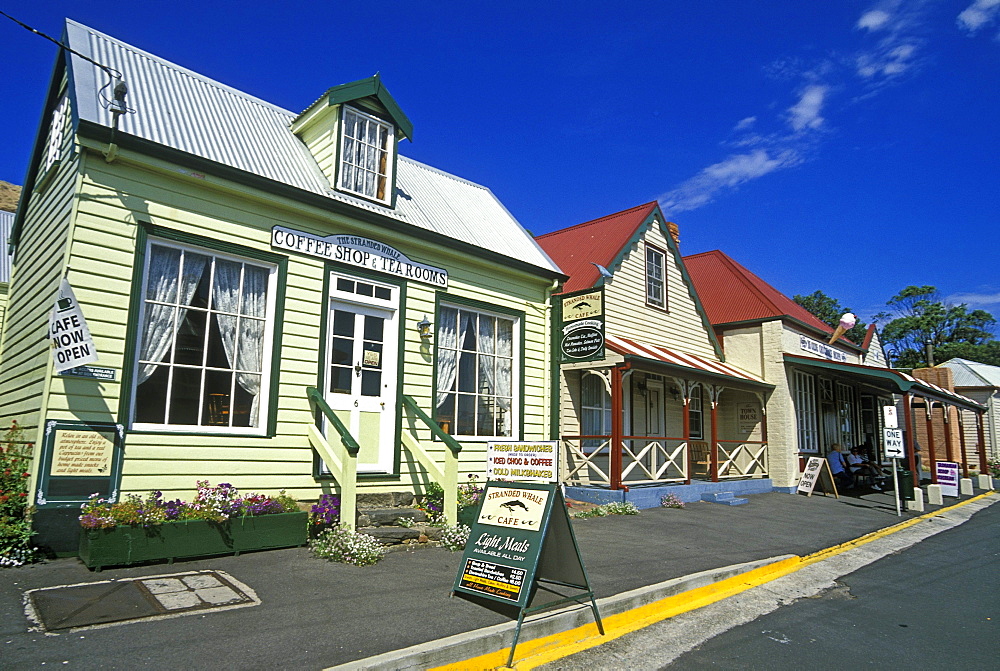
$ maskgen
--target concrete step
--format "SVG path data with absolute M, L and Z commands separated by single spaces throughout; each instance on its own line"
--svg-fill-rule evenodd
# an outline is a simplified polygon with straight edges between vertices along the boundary
M 747 498 L 736 498 L 732 492 L 715 492 L 702 494 L 701 499 L 704 501 L 733 506 L 745 504 L 749 502 Z

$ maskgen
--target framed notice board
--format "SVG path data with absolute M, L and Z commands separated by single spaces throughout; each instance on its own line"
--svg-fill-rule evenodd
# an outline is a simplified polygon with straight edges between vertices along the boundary
M 117 501 L 124 446 L 124 426 L 119 424 L 48 420 L 45 426 L 38 476 L 35 504 L 40 508 L 76 507 L 87 501 L 94 492 L 111 501 Z

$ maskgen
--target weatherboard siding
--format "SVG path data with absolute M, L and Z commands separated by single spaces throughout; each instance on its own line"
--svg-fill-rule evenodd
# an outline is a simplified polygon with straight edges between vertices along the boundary
M 49 315 L 53 307 L 63 270 L 69 226 L 75 201 L 73 197 L 79 174 L 79 154 L 74 150 L 72 133 L 65 133 L 61 160 L 42 186 L 30 194 L 20 235 L 3 324 L 2 357 L 0 364 L 0 426 L 6 426 L 15 420 L 28 431 L 35 443 L 39 445 L 38 434 L 47 373 L 51 370 L 49 342 L 47 338 Z M 74 273 L 70 272 L 70 282 L 74 281 Z
M 71 279 L 94 338 L 100 359 L 95 365 L 116 370 L 114 383 L 54 376 L 48 403 L 48 418 L 128 423 L 119 413 L 122 373 L 132 363 L 123 359 L 128 326 L 132 270 L 139 221 L 211 240 L 223 240 L 250 249 L 279 254 L 270 245 L 271 227 L 277 225 L 316 234 L 347 233 L 383 240 L 416 260 L 450 269 L 450 287 L 440 298 L 459 297 L 523 315 L 523 434 L 520 438 L 540 441 L 549 437 L 547 404 L 549 323 L 546 292 L 550 281 L 456 254 L 419 238 L 379 230 L 349 218 L 296 205 L 205 176 L 203 180 L 165 171 L 166 165 L 141 166 L 130 162 L 127 153 L 110 165 L 97 153 L 87 153 L 70 257 Z M 234 436 L 184 433 L 128 432 L 121 487 L 123 492 L 143 492 L 155 487 L 168 496 L 192 494 L 197 480 L 226 480 L 242 489 L 269 491 L 283 489 L 300 498 L 315 498 L 325 485 L 312 478 L 313 456 L 306 434 L 313 420 L 304 388 L 317 385 L 322 351 L 320 343 L 325 265 L 321 259 L 289 252 L 286 277 L 279 374 L 271 397 L 277 405 L 277 435 L 272 437 Z M 436 289 L 413 281 L 406 286 L 406 300 L 401 309 L 403 355 L 399 392 L 413 396 L 429 415 L 433 406 L 433 343 L 423 344 L 414 327 L 425 315 L 435 323 Z M 360 481 L 362 491 L 411 489 L 427 477 L 405 448 L 400 448 L 400 476 Z M 486 441 L 466 441 L 460 467 L 463 479 L 469 473 L 484 475 Z M 415 425 L 415 435 L 443 462 L 444 444 L 432 441 L 430 431 L 404 414 L 403 430 Z M 49 272 L 58 283 L 57 263 Z M 41 358 L 43 366 L 49 362 L 47 349 Z
M 679 258 L 673 254 L 659 226 L 652 226 L 646 229 L 644 240 L 633 244 L 612 276 L 605 284 L 606 332 L 715 360 L 718 358 L 710 337 L 681 271 Z M 665 254 L 667 311 L 647 305 L 645 301 L 645 258 L 647 241 Z

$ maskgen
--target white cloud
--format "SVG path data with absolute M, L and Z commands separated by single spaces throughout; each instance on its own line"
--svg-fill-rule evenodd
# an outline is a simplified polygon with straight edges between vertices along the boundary
M 984 26 L 996 20 L 1000 14 L 1000 0 L 976 0 L 972 4 L 959 14 L 957 18 L 957 24 L 971 34 L 975 33 Z
M 873 31 L 884 28 L 891 18 L 890 14 L 883 10 L 870 10 L 862 15 L 855 26 L 860 29 L 865 29 Z
M 741 120 L 735 125 L 734 130 L 737 131 L 742 131 L 747 129 L 754 125 L 757 120 L 757 116 L 751 116 L 745 118 Z
M 791 167 L 802 162 L 802 158 L 796 151 L 789 149 L 773 152 L 761 149 L 748 153 L 731 155 L 722 161 L 709 166 L 671 191 L 662 195 L 658 198 L 665 213 L 693 210 L 710 203 L 718 193 L 726 189 L 730 189 L 780 169 Z
M 803 91 L 798 102 L 788 109 L 789 123 L 796 132 L 806 129 L 818 129 L 822 124 L 824 120 L 820 114 L 829 87 L 822 85 L 810 85 Z
M 1000 308 L 1000 291 L 993 293 L 980 293 L 966 292 L 951 294 L 944 299 L 944 303 L 952 305 L 966 303 L 970 308 L 977 309 L 987 309 L 991 306 L 997 306 L 993 309 Z

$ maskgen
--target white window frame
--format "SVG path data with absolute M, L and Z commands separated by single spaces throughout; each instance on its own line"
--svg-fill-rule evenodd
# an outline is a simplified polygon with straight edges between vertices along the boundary
M 395 129 L 391 123 L 348 105 L 344 105 L 341 122 L 340 153 L 338 160 L 338 172 L 337 181 L 338 189 L 368 199 L 385 204 L 391 203 L 393 187 L 393 179 L 395 136 Z M 351 116 L 356 117 L 359 123 L 364 124 L 365 128 L 371 125 L 387 131 L 386 146 L 383 148 L 370 144 L 365 137 L 348 136 L 348 120 Z M 367 152 L 382 152 L 385 163 L 383 172 L 379 170 L 374 172 L 365 165 L 363 160 L 359 159 L 357 145 L 361 145 Z M 371 190 L 367 189 L 364 180 L 360 189 L 355 178 L 358 171 L 374 175 Z M 383 197 L 378 197 L 379 180 L 384 180 Z
M 612 417 L 611 399 L 606 386 L 606 380 L 600 374 L 583 372 L 581 376 L 580 385 L 580 435 L 591 435 L 610 436 L 606 441 L 595 439 L 582 439 L 581 447 L 585 454 L 596 451 L 602 447 L 602 443 L 610 444 L 610 440 Z M 599 388 L 599 404 L 587 404 L 585 390 L 587 385 L 594 385 Z M 587 426 L 590 422 L 594 422 L 596 431 L 590 431 Z
M 41 168 L 42 182 L 49 172 L 58 166 L 62 159 L 68 110 L 69 110 L 69 101 L 67 96 L 63 96 L 57 106 L 53 111 L 47 138 L 46 149 Z
M 793 370 L 793 386 L 795 397 L 795 412 L 799 452 L 819 454 L 819 423 L 818 406 L 816 390 L 816 376 L 799 370 Z
M 458 394 L 477 397 L 481 396 L 478 389 L 474 392 L 458 392 L 458 388 L 462 352 L 472 353 L 461 348 L 461 343 L 458 343 L 458 368 L 454 383 L 455 388 L 448 393 L 455 393 L 454 424 L 449 435 L 459 440 L 472 442 L 502 439 L 517 440 L 520 436 L 520 427 L 521 397 L 520 392 L 523 358 L 523 344 L 521 340 L 521 318 L 507 313 L 495 312 L 457 303 L 449 303 L 442 301 L 439 306 L 440 310 L 446 308 L 457 310 L 457 329 L 461 326 L 461 315 L 464 313 L 476 315 L 478 325 L 478 317 L 483 316 L 506 320 L 511 323 L 512 338 L 511 347 L 511 395 L 509 417 L 510 435 L 479 435 L 458 433 Z M 435 357 L 435 378 L 439 388 L 441 384 L 439 365 L 441 350 L 445 349 L 438 330 Z M 436 414 L 439 406 L 437 399 L 438 391 L 435 391 L 434 406 Z M 477 376 L 479 375 L 477 355 Z M 440 323 L 440 311 L 437 317 Z M 443 418 L 435 417 L 440 422 Z
M 666 253 L 658 248 L 647 244 L 645 256 L 645 282 L 646 304 L 664 310 L 666 310 Z
M 273 358 L 276 354 L 273 349 L 278 275 L 278 265 L 258 259 L 237 256 L 202 247 L 180 243 L 172 240 L 150 237 L 146 244 L 146 264 L 142 276 L 142 295 L 137 317 L 136 336 L 136 350 L 134 354 L 130 413 L 131 429 L 137 431 L 152 431 L 169 433 L 228 434 L 260 436 L 266 435 L 270 410 L 272 380 L 271 375 Z M 148 261 L 151 257 L 153 246 L 177 249 L 231 262 L 241 263 L 268 270 L 266 309 L 264 318 L 263 349 L 261 356 L 259 403 L 257 415 L 257 426 L 244 427 L 201 424 L 169 424 L 169 408 L 173 376 L 169 377 L 167 389 L 167 423 L 135 422 L 141 344 L 143 339 L 142 329 L 148 304 L 147 297 L 148 279 L 150 268 Z M 203 358 L 202 366 L 172 363 L 179 328 L 175 328 L 172 345 L 159 365 L 205 370 L 226 370 L 235 371 L 235 367 L 224 369 L 206 366 Z M 203 375 L 199 397 L 198 417 L 200 422 L 204 414 L 204 379 Z M 212 309 L 206 309 L 206 335 L 210 327 Z M 233 385 L 239 384 L 234 378 Z
M 693 387 L 688 403 L 689 427 L 690 439 L 703 440 L 704 436 L 703 388 L 702 384 L 699 384 Z M 698 430 L 693 430 L 694 421 L 697 416 Z

